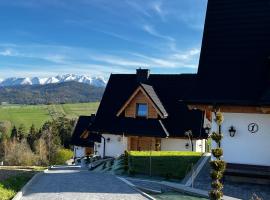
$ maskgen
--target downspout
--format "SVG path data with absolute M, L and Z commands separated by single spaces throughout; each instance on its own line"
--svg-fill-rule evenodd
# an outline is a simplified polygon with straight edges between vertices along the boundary
M 101 135 L 101 137 L 104 141 L 103 150 L 103 158 L 105 158 L 105 154 L 106 146 L 106 138 L 105 137 Z
M 192 153 L 194 151 L 194 147 L 193 140 L 192 134 L 190 138 L 192 147 Z

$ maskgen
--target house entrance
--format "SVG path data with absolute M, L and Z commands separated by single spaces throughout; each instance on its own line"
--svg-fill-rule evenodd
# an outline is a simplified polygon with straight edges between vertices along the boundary
M 147 137 L 139 137 L 133 136 L 135 137 L 128 137 L 128 150 L 131 151 L 151 151 L 149 150 L 156 151 L 160 151 L 161 138 Z

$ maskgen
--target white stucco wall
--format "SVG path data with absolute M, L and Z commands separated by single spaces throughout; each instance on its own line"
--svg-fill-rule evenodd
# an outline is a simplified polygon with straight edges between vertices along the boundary
M 106 143 L 105 156 L 114 157 L 120 156 L 120 155 L 124 153 L 125 150 L 127 150 L 127 137 L 124 137 L 120 135 L 105 134 L 101 134 L 106 138 Z M 95 151 L 97 151 L 97 155 L 103 156 L 103 150 L 104 142 L 102 138 L 102 143 L 96 143 L 95 146 Z M 107 143 L 107 138 L 110 138 L 110 141 L 108 142 Z
M 164 138 L 162 139 L 161 140 L 161 151 L 191 151 L 192 149 L 190 142 L 188 139 L 182 139 L 168 138 Z M 204 140 L 193 140 L 194 150 L 194 151 L 199 152 L 204 152 L 205 150 Z M 186 146 L 187 142 L 189 145 L 189 147 L 187 149 Z
M 85 148 L 84 147 L 74 146 L 74 157 L 78 158 L 79 157 L 84 157 L 85 155 Z
M 224 160 L 229 163 L 247 164 L 254 165 L 259 165 L 270 166 L 270 114 L 256 114 L 234 113 L 223 113 L 224 117 L 224 122 L 222 125 L 222 131 L 224 135 L 221 145 L 223 149 L 224 153 Z M 257 123 L 259 127 L 258 132 L 252 133 L 248 131 L 248 125 L 251 123 Z M 236 130 L 236 133 L 234 137 L 230 137 L 228 131 L 230 126 L 234 126 Z M 213 121 L 212 131 L 218 130 L 217 129 L 216 125 Z M 215 146 L 215 141 L 211 143 Z
M 206 149 L 205 148 L 206 144 L 206 140 L 204 139 L 200 140 L 195 140 L 196 144 L 196 148 L 195 146 L 196 149 L 195 150 L 196 152 L 200 152 L 204 153 Z

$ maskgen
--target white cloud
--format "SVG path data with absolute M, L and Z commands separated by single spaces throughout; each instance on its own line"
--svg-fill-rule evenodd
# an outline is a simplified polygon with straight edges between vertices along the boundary
M 167 13 L 167 11 L 164 11 L 162 4 L 163 6 L 163 2 L 161 1 L 154 1 L 151 5 L 151 7 L 155 12 L 161 19 L 164 23 L 166 20 L 165 21 L 165 16 Z
M 155 2 L 151 5 L 153 5 L 153 9 L 159 14 L 163 14 L 163 12 L 161 8 L 162 3 L 160 2 Z
M 200 50 L 197 48 L 193 48 L 195 49 L 192 49 L 186 52 L 182 53 L 173 54 L 172 57 L 179 60 L 187 60 L 193 58 L 193 57 L 198 55 L 200 54 Z
M 126 0 L 125 2 L 133 9 L 141 14 L 142 14 L 147 17 L 152 17 L 151 15 L 147 10 L 145 5 L 141 6 L 143 5 L 135 2 L 137 1 L 131 0 Z
M 95 50 L 86 48 L 37 44 L 31 44 L 27 45 L 13 45 L 12 51 L 11 55 L 21 58 L 35 59 L 35 62 L 28 64 L 14 62 L 15 64 L 0 62 L 0 76 L 6 72 L 7 76 L 19 74 L 24 75 L 39 76 L 45 74 L 52 75 L 68 73 L 83 74 L 87 74 L 97 76 L 103 76 L 108 77 L 110 73 L 134 73 L 135 69 L 139 67 L 146 67 L 150 69 L 164 69 L 166 74 L 166 69 L 172 69 L 176 70 L 187 69 L 195 69 L 197 66 L 197 58 L 199 54 L 199 49 L 195 48 L 185 51 L 172 51 L 169 49 L 165 52 L 150 56 L 147 54 L 143 54 L 135 52 L 99 52 Z M 4 54 L 11 54 L 7 50 Z M 42 60 L 50 62 L 45 63 Z M 6 65 L 11 66 L 9 69 Z M 11 49 L 7 47 L 6 49 Z
M 63 63 L 63 64 L 67 62 L 67 57 L 63 55 L 59 55 L 55 54 L 53 55 L 46 55 L 48 56 L 44 55 L 37 56 L 35 57 L 39 57 L 39 58 L 47 60 L 51 62 L 58 63 Z
M 131 59 L 125 59 L 118 57 L 107 55 L 95 55 L 93 56 L 89 56 L 90 59 L 93 60 L 107 63 L 108 64 L 118 65 L 123 66 L 134 66 L 138 67 L 142 66 L 146 66 L 147 65 L 143 62 L 136 61 Z
M 142 26 L 143 30 L 147 32 L 149 34 L 156 37 L 167 40 L 171 42 L 174 42 L 175 40 L 174 38 L 166 35 L 160 34 L 153 26 L 146 24 Z
M 8 49 L 4 49 L 6 50 L 0 51 L 0 55 L 3 56 L 12 56 L 13 54 L 12 55 L 12 50 Z

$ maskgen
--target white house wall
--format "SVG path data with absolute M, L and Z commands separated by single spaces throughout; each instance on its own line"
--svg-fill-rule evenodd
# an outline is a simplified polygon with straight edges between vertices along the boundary
M 85 148 L 84 147 L 74 146 L 74 157 L 78 158 L 79 157 L 84 157 L 85 155 Z
M 101 134 L 104 136 L 106 140 L 105 156 L 113 157 L 117 157 L 124 153 L 127 148 L 127 137 L 124 137 L 120 135 L 105 134 Z M 97 151 L 97 154 L 101 156 L 103 156 L 103 152 L 104 142 L 102 138 L 102 143 L 96 143 L 95 147 L 95 151 Z M 111 141 L 107 142 L 107 140 L 109 137 Z
M 224 160 L 229 163 L 245 164 L 256 165 L 270 166 L 270 155 L 269 151 L 270 143 L 270 114 L 256 114 L 234 113 L 223 113 L 224 117 L 224 122 L 222 125 L 222 132 L 224 135 L 221 145 L 223 149 L 224 153 Z M 251 123 L 256 123 L 259 127 L 258 132 L 252 133 L 248 131 L 248 125 Z M 236 130 L 236 133 L 234 137 L 230 137 L 228 131 L 230 126 L 234 126 Z M 214 121 L 212 131 L 218 130 Z M 214 146 L 215 142 L 212 143 Z
M 188 139 L 180 139 L 168 138 L 164 138 L 162 139 L 161 140 L 161 151 L 191 151 L 192 149 L 190 142 Z M 194 150 L 194 151 L 199 152 L 203 152 L 205 151 L 205 147 L 204 142 L 206 140 L 193 140 Z M 188 143 L 189 144 L 188 148 L 186 148 L 186 144 Z
M 195 150 L 196 152 L 200 152 L 204 153 L 206 149 L 205 148 L 206 144 L 206 140 L 204 139 L 200 140 L 195 140 L 195 144 L 194 147 L 195 145 Z
M 128 141 L 127 137 L 124 137 L 120 135 L 106 134 L 102 134 L 104 138 L 105 137 L 106 141 L 105 156 L 114 157 L 120 156 L 122 154 L 128 149 Z M 191 151 L 191 145 L 188 139 L 178 139 L 170 138 L 166 139 L 164 138 L 162 139 L 161 140 L 161 151 Z M 194 151 L 199 152 L 204 152 L 205 150 L 205 140 L 193 140 L 194 147 Z M 103 138 L 101 143 L 96 143 L 95 146 L 95 151 L 97 155 L 103 156 L 103 144 L 104 146 L 103 140 Z M 189 145 L 187 149 L 186 147 L 187 142 Z M 109 138 L 111 139 L 108 143 L 107 139 Z

